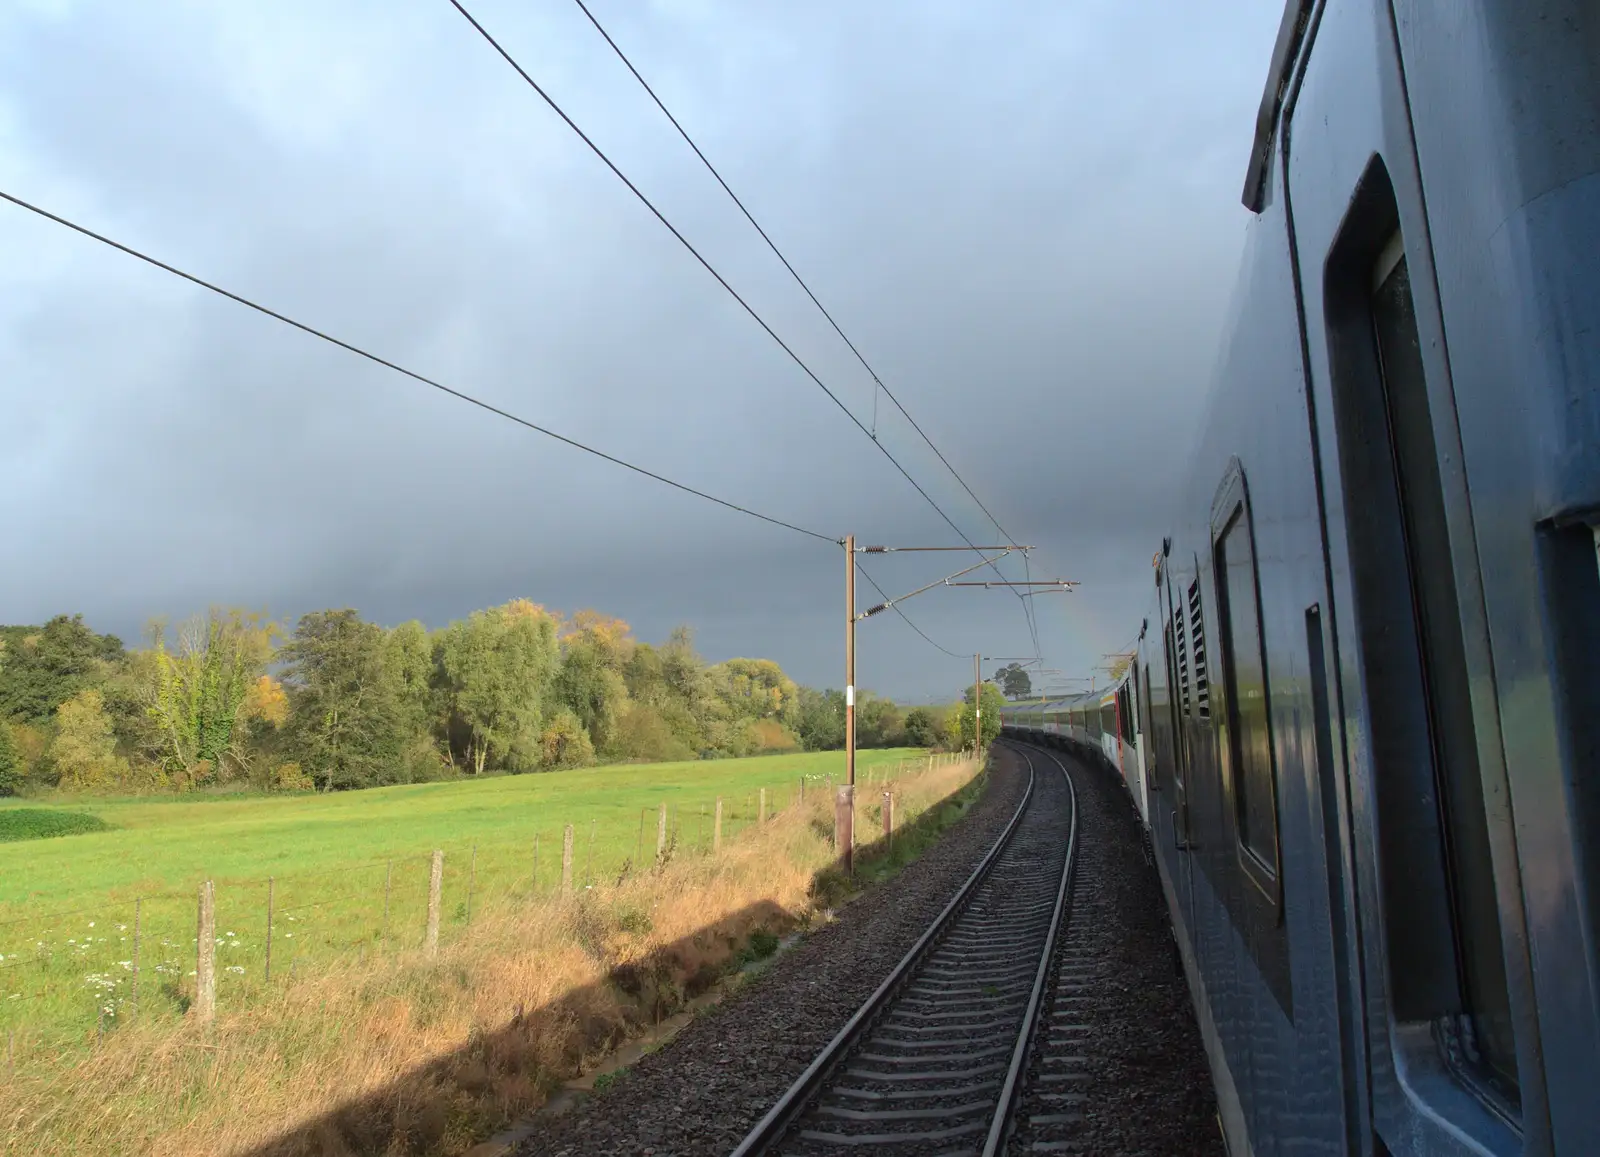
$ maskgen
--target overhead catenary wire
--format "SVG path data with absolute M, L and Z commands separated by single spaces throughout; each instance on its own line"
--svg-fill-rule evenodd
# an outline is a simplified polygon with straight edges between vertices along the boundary
M 820 533 L 727 500 L 638 465 L 545 427 L 272 309 L 0 189 L 0 198 L 28 211 L 275 320 L 466 403 L 600 459 L 722 507 L 811 538 L 836 543 L 839 537 Z
M 868 436 L 877 443 L 877 397 L 879 390 L 887 397 L 936 456 L 940 462 L 1007 541 L 1014 541 L 1009 533 L 892 391 L 760 223 L 595 15 L 584 0 L 573 0 L 587 19 L 720 186 L 869 375 L 874 383 L 873 421 Z M 1026 600 L 1019 597 L 1037 657 L 1042 658 L 1036 615 Z
M 879 595 L 906 623 L 915 632 L 931 645 L 949 657 L 965 660 L 969 654 L 957 653 L 949 650 L 927 635 L 900 607 L 897 601 L 891 601 L 891 597 L 870 575 L 858 560 L 857 569 L 870 585 L 877 591 Z
M 873 380 L 876 390 L 880 390 L 907 420 L 940 461 L 1000 532 L 1009 540 L 1009 534 L 890 389 L 851 339 L 742 201 L 596 17 L 583 0 L 574 0 L 580 9 L 733 202 Z M 867 432 L 876 440 L 875 432 Z
M 917 492 L 968 546 L 976 551 L 977 547 L 959 526 L 918 481 L 910 473 L 877 437 L 874 431 L 868 428 L 849 408 L 820 377 L 746 300 L 701 253 L 665 215 L 598 145 L 573 119 L 562 107 L 523 67 L 516 59 L 478 20 L 460 0 L 449 0 L 449 2 L 491 48 L 498 54 L 589 149 L 627 188 L 648 210 L 717 282 L 803 372 L 849 419 L 879 450 L 894 467 L 912 486 Z M 974 499 L 989 517 L 991 521 L 995 521 L 980 501 L 973 495 Z M 953 469 L 934 446 L 935 452 L 954 474 Z M 997 567 L 992 567 L 1003 580 L 1004 576 Z M 598 22 L 590 14 L 590 20 L 600 29 Z M 1023 602 L 1025 617 L 1029 614 L 1024 600 Z M 834 328 L 844 337 L 842 330 L 835 324 Z M 665 111 L 665 107 L 657 98 L 656 103 Z M 871 368 L 862 358 L 862 362 L 872 374 Z M 754 223 L 753 217 L 746 210 L 746 216 Z M 1004 529 L 996 521 L 995 525 L 1004 533 Z M 916 423 L 906 414 L 909 421 L 916 427 Z M 613 49 L 622 55 L 612 41 Z M 710 166 L 701 153 L 701 160 Z M 1030 631 L 1032 628 L 1032 620 L 1029 616 Z M 790 271 L 798 279 L 791 266 Z M 845 338 L 854 351 L 854 346 Z M 602 35 L 605 35 L 603 27 L 601 29 Z M 783 260 L 781 252 L 779 254 L 780 260 Z M 678 124 L 673 117 L 673 124 Z M 695 147 L 690 139 L 691 147 Z M 605 38 L 610 42 L 609 35 Z M 877 381 L 875 373 L 873 380 Z M 729 189 L 730 197 L 733 192 Z M 644 83 L 641 76 L 640 83 Z M 679 132 L 683 132 L 680 125 Z M 684 132 L 685 139 L 689 139 Z M 772 244 L 769 237 L 768 244 Z M 883 387 L 887 395 L 887 388 Z M 962 486 L 966 485 L 962 479 Z M 694 148 L 698 155 L 699 150 Z M 900 407 L 903 413 L 905 408 Z M 763 237 L 767 235 L 762 231 Z M 821 305 L 817 302 L 819 310 Z M 880 380 L 877 385 L 882 385 Z M 916 428 L 921 433 L 920 427 Z M 927 436 L 923 434 L 925 441 Z M 634 74 L 638 76 L 635 69 Z

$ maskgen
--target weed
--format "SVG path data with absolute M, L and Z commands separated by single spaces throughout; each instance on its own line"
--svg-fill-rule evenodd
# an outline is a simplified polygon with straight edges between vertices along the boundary
M 759 960 L 768 958 L 776 951 L 780 943 L 780 937 L 770 930 L 765 928 L 758 928 L 750 936 L 749 946 L 755 958 Z

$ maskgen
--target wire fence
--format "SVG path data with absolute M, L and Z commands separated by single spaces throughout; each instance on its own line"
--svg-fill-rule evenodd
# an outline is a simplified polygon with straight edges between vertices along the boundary
M 514 841 L 447 840 L 412 854 L 346 863 L 330 870 L 203 882 L 188 889 L 88 902 L 44 913 L 19 913 L 0 919 L 0 1033 L 11 1065 L 20 1041 L 92 1042 L 134 1019 L 182 1016 L 206 999 L 200 973 L 209 959 L 216 1008 L 239 1008 L 260 1000 L 304 971 L 339 960 L 411 951 L 450 941 L 495 908 L 622 881 L 653 868 L 661 858 L 709 857 L 762 823 L 823 793 L 831 799 L 832 776 L 806 776 L 788 785 L 699 800 L 665 797 L 655 807 L 630 808 L 582 823 L 539 822 Z M 955 752 L 862 770 L 860 787 L 892 789 L 903 779 L 971 758 Z M 858 809 L 876 807 L 877 790 L 858 793 Z M 200 929 L 211 927 L 209 952 L 201 950 Z M 210 920 L 202 910 L 206 891 L 212 895 Z M 857 843 L 871 839 L 858 823 Z

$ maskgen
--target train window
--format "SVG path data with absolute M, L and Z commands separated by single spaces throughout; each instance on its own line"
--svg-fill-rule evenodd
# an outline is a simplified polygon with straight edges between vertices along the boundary
M 1223 755 L 1229 762 L 1235 819 L 1240 844 L 1252 857 L 1258 870 L 1277 877 L 1279 852 L 1275 776 L 1252 520 L 1244 474 L 1234 463 L 1213 507 L 1214 559 L 1222 656 L 1224 730 Z
M 1515 1084 L 1516 1072 L 1503 954 L 1484 803 L 1442 488 L 1408 266 L 1398 233 L 1385 248 L 1373 273 L 1372 320 L 1387 421 L 1393 479 L 1398 499 L 1404 557 L 1397 560 L 1408 573 L 1434 773 L 1442 802 L 1445 854 L 1455 912 L 1456 949 L 1468 1014 L 1466 1052 L 1482 1059 L 1501 1083 Z
M 1118 735 L 1116 703 L 1102 705 L 1099 713 L 1100 731 L 1102 735 L 1114 736 Z
M 1464 1081 L 1514 1113 L 1520 1097 L 1486 795 L 1482 777 L 1450 528 L 1432 405 L 1450 405 L 1448 391 L 1431 398 L 1409 267 L 1392 185 L 1380 159 L 1373 159 L 1324 271 L 1333 410 L 1365 720 L 1360 743 L 1372 790 L 1390 1011 L 1398 1021 L 1430 1025 L 1450 1063 Z

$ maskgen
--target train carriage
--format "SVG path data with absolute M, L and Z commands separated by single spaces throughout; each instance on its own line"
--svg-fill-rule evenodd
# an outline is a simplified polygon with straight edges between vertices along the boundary
M 1600 1155 L 1600 482 L 1600 6 L 1575 0 L 1290 0 L 1258 117 L 1243 199 L 1252 215 L 1233 308 L 1180 505 L 1157 555 L 1135 661 L 1114 690 L 1006 712 L 1013 735 L 1091 746 L 1118 769 L 1146 818 L 1215 1079 L 1225 1134 L 1233 1154 Z

